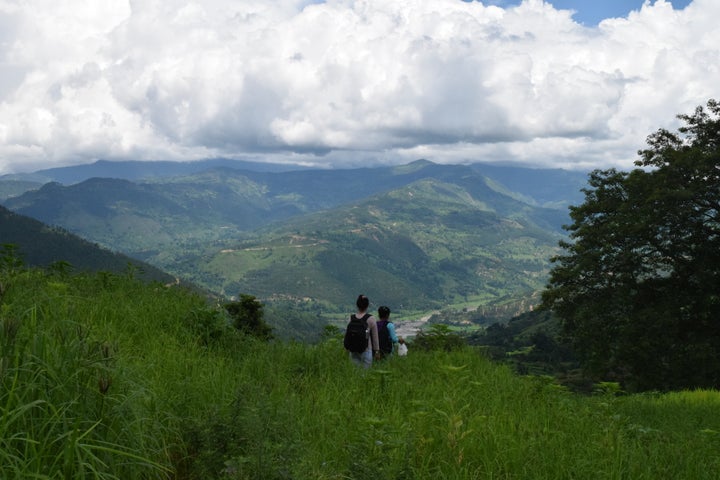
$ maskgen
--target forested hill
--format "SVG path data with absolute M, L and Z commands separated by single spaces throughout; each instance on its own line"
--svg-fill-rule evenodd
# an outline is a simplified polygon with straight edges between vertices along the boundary
M 59 262 L 66 262 L 71 268 L 86 271 L 105 271 L 115 273 L 123 273 L 131 269 L 138 278 L 160 281 L 164 283 L 175 282 L 175 277 L 155 267 L 122 254 L 116 253 L 81 238 L 60 228 L 48 226 L 34 219 L 14 213 L 0 205 L 0 244 L 3 248 L 3 255 L 15 255 L 27 265 L 44 267 Z
M 90 241 L 148 263 L 220 295 L 233 296 L 241 292 L 256 295 L 263 301 L 321 302 L 324 311 L 343 311 L 349 299 L 358 294 L 357 289 L 406 309 L 412 305 L 420 316 L 448 305 L 473 308 L 482 305 L 521 301 L 544 286 L 549 258 L 556 253 L 562 225 L 568 221 L 567 207 L 585 184 L 581 172 L 544 171 L 475 165 L 442 165 L 419 159 L 406 165 L 349 169 L 304 169 L 279 172 L 251 170 L 246 163 L 235 169 L 226 164 L 194 164 L 191 168 L 210 167 L 176 176 L 160 176 L 160 164 L 151 171 L 137 162 L 123 166 L 102 164 L 52 173 L 57 180 L 80 179 L 89 172 L 131 177 L 134 168 L 145 180 L 93 177 L 74 184 L 51 183 L 2 201 L 7 208 L 50 225 L 59 226 Z

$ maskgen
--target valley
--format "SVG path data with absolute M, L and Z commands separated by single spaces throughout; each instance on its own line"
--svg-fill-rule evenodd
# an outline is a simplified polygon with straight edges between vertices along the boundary
M 421 160 L 406 165 L 348 170 L 255 171 L 228 163 L 183 168 L 182 174 L 163 176 L 156 166 L 145 178 L 134 167 L 122 178 L 82 178 L 77 167 L 73 167 L 73 183 L 63 185 L 56 180 L 4 199 L 2 203 L 13 211 L 65 229 L 103 247 L 129 255 L 226 299 L 245 292 L 272 306 L 269 320 L 286 336 L 295 336 L 292 315 L 303 316 L 302 325 L 342 319 L 360 291 L 381 303 L 392 305 L 396 321 L 411 322 L 452 305 L 466 305 L 470 308 L 504 306 L 499 311 L 521 311 L 533 294 L 544 287 L 551 257 L 557 253 L 568 206 L 578 195 L 585 179 L 581 172 L 513 170 L 487 167 L 494 179 L 482 173 L 482 166 L 440 165 Z M 4 182 L 26 181 L 30 179 L 0 179 L 0 192 Z M 62 168 L 50 173 L 62 180 Z M 513 190 L 497 178 L 513 184 Z

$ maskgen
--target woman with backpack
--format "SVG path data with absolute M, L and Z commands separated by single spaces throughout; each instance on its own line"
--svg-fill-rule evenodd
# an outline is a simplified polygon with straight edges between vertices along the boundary
M 346 331 L 344 341 L 344 346 L 349 353 L 350 358 L 353 362 L 366 368 L 371 366 L 374 357 L 378 356 L 379 350 L 379 345 L 377 323 L 375 317 L 368 313 L 369 303 L 369 298 L 362 294 L 356 299 L 357 313 L 351 316 Z

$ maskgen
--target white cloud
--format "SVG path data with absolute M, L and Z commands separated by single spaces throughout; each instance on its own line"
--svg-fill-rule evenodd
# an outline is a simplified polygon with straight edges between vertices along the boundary
M 568 167 L 630 167 L 647 135 L 661 127 L 674 127 L 677 113 L 687 113 L 717 94 L 720 59 L 720 31 L 712 21 L 720 16 L 720 1 L 696 0 L 682 11 L 673 10 L 669 2 L 658 0 L 623 19 L 607 20 L 594 29 L 575 24 L 569 11 L 556 10 L 542 0 L 527 0 L 515 7 L 504 8 L 455 0 L 330 0 L 323 2 L 292 0 L 121 0 L 0 1 L 0 173 L 103 159 L 188 159 L 212 156 L 248 157 L 331 165 L 402 162 L 422 157 L 441 162 L 492 161 Z

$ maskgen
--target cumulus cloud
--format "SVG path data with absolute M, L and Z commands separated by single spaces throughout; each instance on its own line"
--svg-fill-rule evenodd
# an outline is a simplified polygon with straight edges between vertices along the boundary
M 105 159 L 182 160 L 219 156 L 337 166 L 404 162 L 422 157 L 439 162 L 507 162 L 568 168 L 630 167 L 647 135 L 661 127 L 675 127 L 675 114 L 689 112 L 717 94 L 720 60 L 720 32 L 713 21 L 720 16 L 720 1 L 695 0 L 683 10 L 674 10 L 668 1 L 648 2 L 625 18 L 607 20 L 592 28 L 574 22 L 571 11 L 559 10 L 541 0 L 526 0 L 512 8 L 457 0 L 230 0 L 0 1 L 0 173 Z

